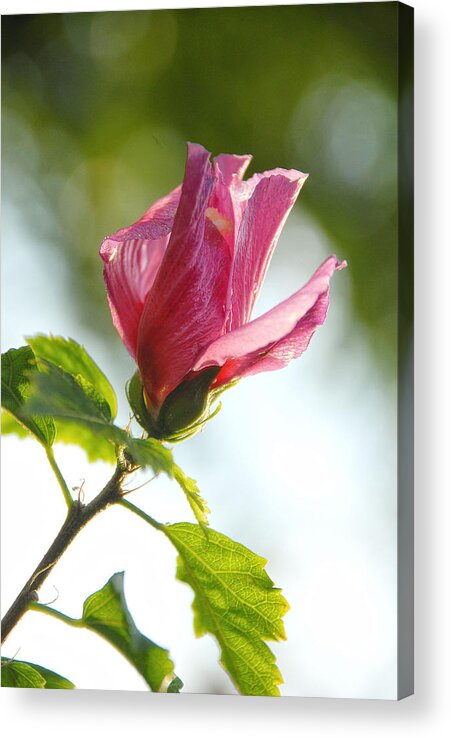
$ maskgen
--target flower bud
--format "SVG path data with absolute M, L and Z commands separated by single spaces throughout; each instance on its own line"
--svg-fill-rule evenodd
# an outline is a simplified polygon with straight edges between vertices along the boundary
M 141 380 L 137 371 L 128 386 L 127 393 L 130 404 L 140 425 L 152 436 L 162 440 L 175 441 L 185 438 L 199 431 L 208 418 L 211 403 L 215 393 L 210 391 L 211 385 L 220 371 L 220 367 L 213 366 L 196 373 L 181 382 L 166 398 L 156 418 L 152 416 L 151 409 L 147 406 Z

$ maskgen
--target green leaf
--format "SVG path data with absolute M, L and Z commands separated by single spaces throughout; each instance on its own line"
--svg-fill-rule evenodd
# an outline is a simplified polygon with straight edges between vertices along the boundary
M 64 677 L 54 672 L 43 667 L 32 664 L 32 665 L 41 675 L 45 680 L 45 689 L 75 689 L 75 685 L 71 681 Z
M 205 500 L 203 499 L 197 486 L 196 480 L 190 478 L 174 463 L 172 471 L 172 476 L 178 483 L 184 492 L 194 515 L 199 524 L 204 528 L 209 525 L 208 514 L 211 512 Z
M 167 689 L 167 693 L 180 693 L 180 692 L 184 685 L 182 681 L 179 677 L 175 677 L 171 683 L 169 685 Z
M 2 405 L 16 420 L 33 434 L 42 445 L 51 447 L 55 438 L 55 427 L 51 412 L 38 413 L 30 413 L 25 411 L 25 405 L 31 396 L 31 385 L 30 378 L 40 376 L 32 349 L 28 345 L 17 349 L 11 349 L 2 355 Z
M 21 438 L 28 438 L 32 436 L 31 432 L 23 425 L 16 420 L 13 415 L 12 415 L 4 409 L 3 410 L 1 416 L 1 431 L 2 435 L 14 434 Z
M 117 412 L 117 402 L 115 393 L 109 381 L 88 353 L 85 348 L 72 339 L 58 336 L 40 334 L 26 339 L 38 359 L 42 359 L 55 365 L 77 378 L 81 384 L 89 383 L 105 401 L 110 409 L 110 418 L 114 419 Z
M 279 695 L 278 685 L 283 681 L 273 654 L 265 642 L 286 639 L 282 618 L 289 607 L 280 590 L 276 588 L 264 569 L 267 562 L 242 545 L 211 529 L 206 538 L 199 526 L 187 523 L 179 523 L 161 528 L 179 552 L 177 578 L 191 586 L 195 594 L 193 603 L 195 632 L 198 637 L 208 632 L 216 638 L 221 649 L 221 662 L 240 692 L 246 695 Z
M 106 403 L 90 384 L 86 382 L 82 384 L 72 375 L 61 368 L 45 360 L 39 360 L 40 371 L 33 374 L 32 395 L 27 409 L 37 413 L 47 412 L 58 417 L 77 419 L 84 419 L 101 424 L 110 423 L 111 419 L 109 409 Z
M 134 439 L 133 447 L 136 460 L 143 466 L 150 466 L 156 474 L 163 472 L 171 476 L 171 471 L 174 465 L 174 463 L 171 450 L 163 445 L 161 441 L 151 438 L 146 439 Z
M 134 443 L 134 447 L 140 450 L 141 459 L 147 459 L 145 464 L 153 468 L 155 473 L 163 472 L 176 481 L 179 485 L 185 494 L 195 517 L 199 524 L 204 527 L 209 526 L 208 515 L 210 511 L 205 500 L 201 496 L 195 480 L 188 477 L 178 465 L 174 462 L 171 450 L 162 445 L 160 441 L 150 438 L 145 440 L 135 439 Z
M 70 420 L 66 418 L 55 418 L 56 434 L 55 442 L 60 443 L 76 445 L 83 449 L 87 456 L 88 462 L 93 462 L 100 460 L 114 464 L 116 461 L 116 456 L 115 447 L 112 442 L 102 435 L 97 428 L 91 428 L 89 425 Z
M 144 678 L 152 691 L 165 691 L 171 686 L 173 692 L 175 679 L 173 662 L 169 657 L 169 652 L 156 644 L 143 635 L 137 628 L 129 611 L 126 604 L 123 586 L 124 573 L 120 572 L 113 575 L 103 588 L 89 597 L 84 604 L 81 624 L 100 635 L 122 653 Z M 179 679 L 175 686 L 181 684 Z
M 103 373 L 83 347 L 72 339 L 66 339 L 60 336 L 52 336 L 39 335 L 26 338 L 41 365 L 48 370 L 49 365 L 54 365 L 72 377 L 94 404 L 100 413 L 102 419 L 109 421 L 116 415 L 117 409 L 116 397 L 113 388 Z M 110 440 L 104 437 L 97 428 L 85 422 L 82 427 L 80 422 L 75 421 L 66 416 L 59 417 L 56 423 L 56 442 L 60 442 L 78 445 L 85 450 L 89 461 L 103 460 L 114 463 L 116 456 L 114 446 Z
M 80 425 L 93 431 L 113 443 L 119 444 L 129 437 L 126 432 L 112 424 L 104 400 L 99 400 L 99 396 L 88 383 L 82 384 L 73 376 L 59 367 L 42 359 L 39 365 L 43 368 L 33 376 L 33 381 L 31 398 L 26 407 L 27 412 L 31 414 L 50 414 L 56 418 L 71 422 L 75 425 Z
M 54 672 L 35 664 L 2 657 L 1 662 L 1 687 L 32 688 L 59 689 L 75 689 L 74 684 L 67 679 Z
M 87 383 L 83 385 L 71 374 L 42 358 L 40 362 L 41 371 L 34 373 L 31 398 L 26 407 L 28 414 L 50 414 L 55 418 L 58 429 L 62 431 L 61 436 L 58 440 L 75 443 L 83 447 L 92 458 L 105 458 L 112 461 L 115 457 L 114 447 L 125 446 L 138 465 L 157 467 L 155 472 L 161 471 L 163 462 L 159 458 L 164 459 L 166 450 L 158 440 L 151 444 L 131 437 L 128 432 L 111 423 L 105 408 L 105 404 Z M 112 455 L 106 453 L 106 443 L 111 445 Z

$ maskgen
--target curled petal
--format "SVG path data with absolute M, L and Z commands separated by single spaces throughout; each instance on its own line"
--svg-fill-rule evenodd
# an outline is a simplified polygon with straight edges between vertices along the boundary
M 173 227 L 175 217 L 179 203 L 181 194 L 181 186 L 179 186 L 170 193 L 149 207 L 141 218 L 135 223 L 119 230 L 108 239 L 115 241 L 122 241 L 136 239 L 155 240 L 169 235 Z
M 253 177 L 249 180 L 241 183 L 235 190 L 235 201 L 240 200 L 244 206 L 236 239 L 235 249 L 227 302 L 228 320 L 227 330 L 232 331 L 248 322 L 267 270 L 273 252 L 284 224 L 302 186 L 309 175 L 293 170 L 276 169 Z
M 215 169 L 219 172 L 224 183 L 227 187 L 230 186 L 234 178 L 242 179 L 247 168 L 252 159 L 252 155 L 241 155 L 221 154 L 214 158 Z
M 138 327 L 146 299 L 153 284 L 167 246 L 180 196 L 180 186 L 168 195 L 156 202 L 135 224 L 121 229 L 104 240 L 100 249 L 100 255 L 104 262 L 104 275 L 113 322 L 129 352 L 136 359 Z
M 114 325 L 131 355 L 136 359 L 138 328 L 146 299 L 161 263 L 169 237 L 153 240 L 144 240 L 134 239 L 120 243 L 107 240 L 103 241 L 104 255 L 110 250 L 110 259 L 105 265 L 104 274 L 109 304 Z
M 219 338 L 210 345 L 197 360 L 194 370 L 199 370 L 208 366 L 218 365 L 222 368 L 215 381 L 214 386 L 220 386 L 234 379 L 259 372 L 281 368 L 305 351 L 316 328 L 325 321 L 329 300 L 329 285 L 331 277 L 335 270 L 346 266 L 345 262 L 341 263 L 332 255 L 318 269 L 310 280 L 303 288 L 271 310 L 247 324 Z
M 238 230 L 241 216 L 241 208 L 235 208 L 235 202 L 232 193 L 236 187 L 240 186 L 244 173 L 252 158 L 248 155 L 236 155 L 222 154 L 214 158 L 215 186 L 210 199 L 207 214 L 215 223 L 229 246 L 231 258 L 233 258 L 235 243 L 235 236 Z

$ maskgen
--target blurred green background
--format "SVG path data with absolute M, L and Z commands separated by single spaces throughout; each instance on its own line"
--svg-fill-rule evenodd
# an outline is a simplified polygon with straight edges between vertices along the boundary
M 2 19 L 3 153 L 3 192 L 5 200 L 13 202 L 38 239 L 52 245 L 69 261 L 72 278 L 67 293 L 79 320 L 104 336 L 114 337 L 105 297 L 97 249 L 104 236 L 137 219 L 154 199 L 181 181 L 187 140 L 199 142 L 214 152 L 253 153 L 253 172 L 280 166 L 308 171 L 311 175 L 296 207 L 310 212 L 335 245 L 339 257 L 348 259 L 353 305 L 377 360 L 388 370 L 394 369 L 396 331 L 397 143 L 397 3 L 330 5 L 176 10 L 9 16 Z

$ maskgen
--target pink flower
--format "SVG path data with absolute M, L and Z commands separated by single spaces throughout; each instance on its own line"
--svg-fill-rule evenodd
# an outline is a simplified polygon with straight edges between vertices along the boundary
M 127 348 L 137 363 L 148 411 L 155 421 L 172 392 L 202 376 L 207 377 L 207 388 L 202 381 L 203 393 L 215 392 L 239 378 L 260 372 L 281 368 L 305 351 L 315 330 L 325 321 L 329 300 L 329 282 L 334 271 L 346 265 L 332 255 L 320 266 L 305 286 L 261 317 L 251 320 L 252 311 L 283 225 L 308 175 L 294 170 L 275 169 L 243 180 L 243 175 L 252 157 L 221 154 L 210 164 L 210 153 L 198 144 L 189 144 L 183 184 L 150 207 L 136 223 L 118 231 L 103 241 L 100 254 L 105 264 L 104 273 L 113 322 Z

